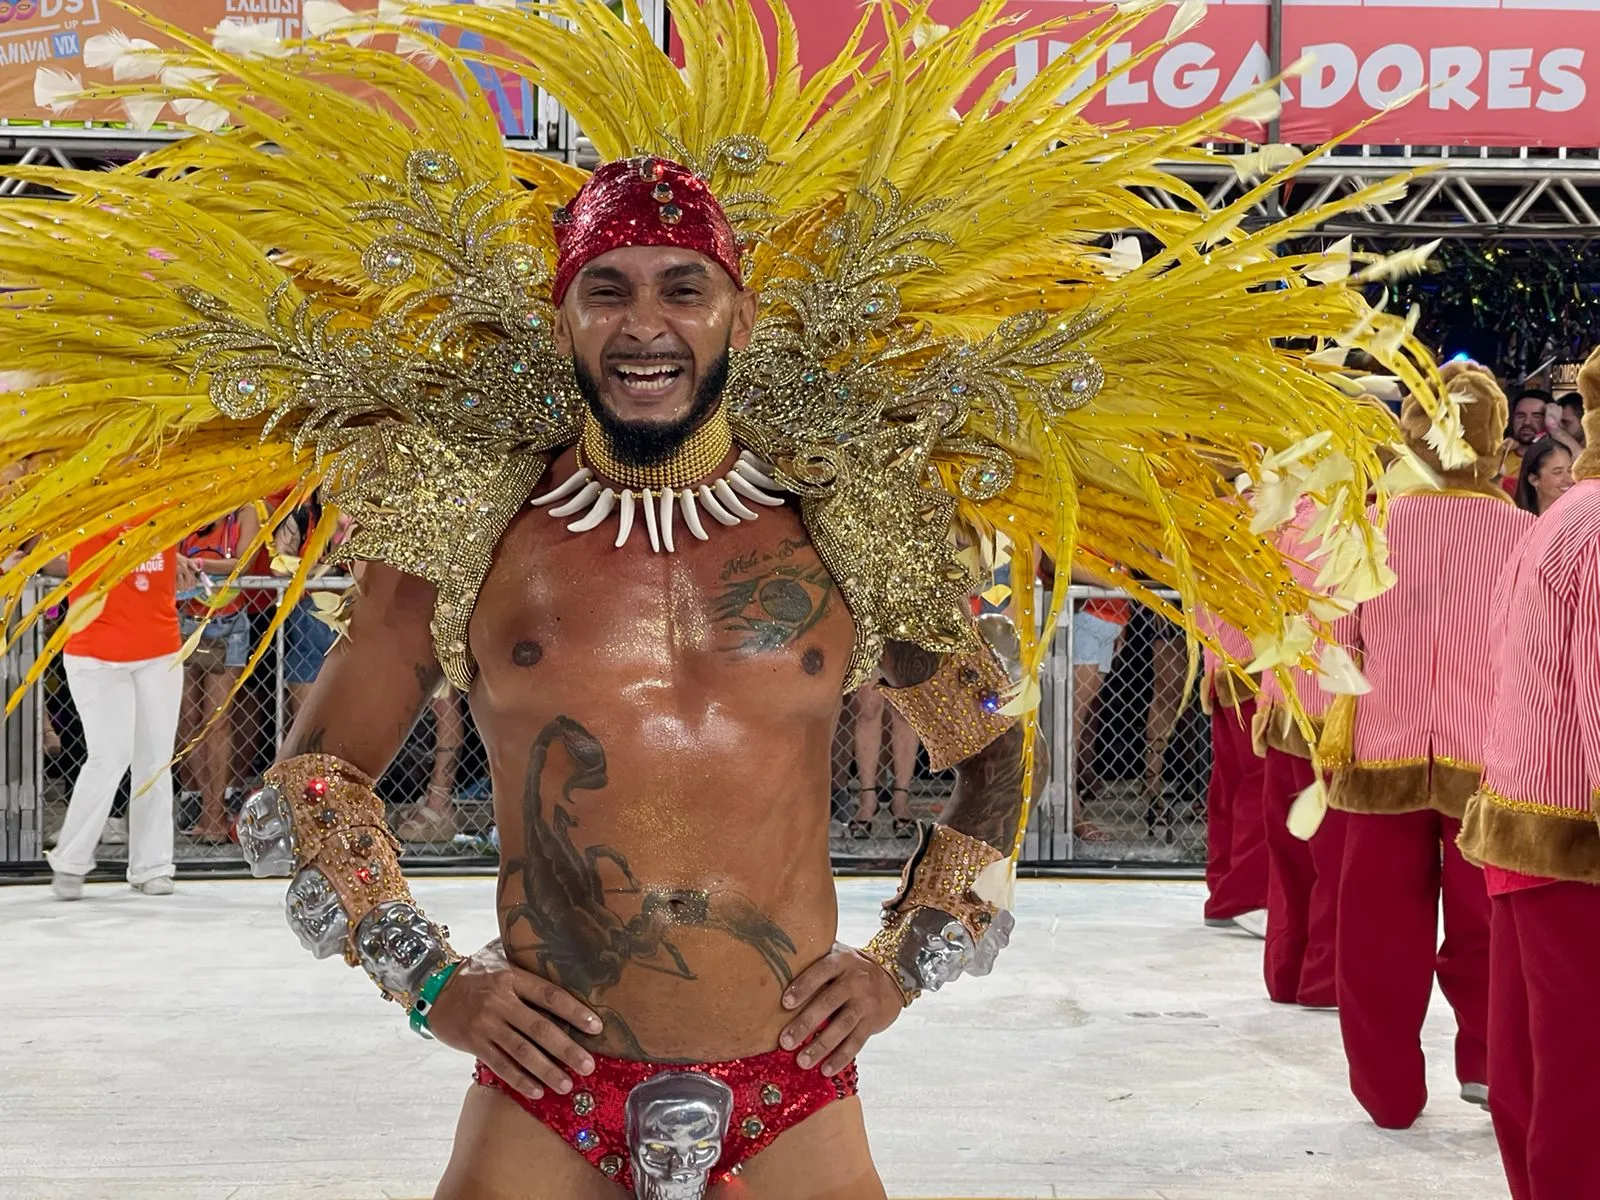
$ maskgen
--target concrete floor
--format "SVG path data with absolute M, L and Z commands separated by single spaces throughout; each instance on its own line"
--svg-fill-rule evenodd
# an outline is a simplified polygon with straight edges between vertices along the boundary
M 1488 1117 L 1456 1099 L 1449 1068 L 1450 1017 L 1438 999 L 1426 1033 L 1435 1101 L 1413 1131 L 1387 1134 L 1370 1126 L 1346 1091 L 1335 1016 L 1269 1006 L 1259 982 L 1260 941 L 1202 927 L 1197 885 L 1031 882 L 1019 887 L 1017 935 L 997 974 L 922 1000 L 862 1055 L 863 1092 L 871 1137 L 893 1197 L 1060 1197 L 1129 1200 L 1361 1200 L 1504 1200 Z M 446 1155 L 469 1064 L 449 1051 L 416 1038 L 360 973 L 307 959 L 281 921 L 281 883 L 184 883 L 173 898 L 145 898 L 120 885 L 92 886 L 84 903 L 60 904 L 39 887 L 0 888 L 0 1199 L 10 1200 L 360 1200 L 430 1196 Z M 492 936 L 492 885 L 486 880 L 421 880 L 419 898 L 468 947 Z M 844 938 L 865 938 L 888 880 L 841 881 Z

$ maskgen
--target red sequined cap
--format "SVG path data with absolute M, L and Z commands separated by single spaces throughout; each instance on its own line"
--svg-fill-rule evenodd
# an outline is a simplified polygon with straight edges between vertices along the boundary
M 739 287 L 743 287 L 737 238 L 723 209 L 705 181 L 680 164 L 660 158 L 636 158 L 606 164 L 593 173 L 568 206 L 557 212 L 554 231 L 559 254 L 551 300 L 559 306 L 575 277 L 586 264 L 615 249 L 639 246 L 670 246 L 698 252 L 720 265 Z

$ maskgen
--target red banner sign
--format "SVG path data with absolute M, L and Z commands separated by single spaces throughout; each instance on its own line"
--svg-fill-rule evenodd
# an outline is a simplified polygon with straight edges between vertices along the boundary
M 1307 74 L 1286 84 L 1280 138 L 1310 144 L 1339 134 L 1413 92 L 1424 91 L 1407 106 L 1382 117 L 1355 140 L 1371 144 L 1600 146 L 1600 0 L 1285 0 L 1282 42 L 1285 65 L 1309 54 L 1317 61 Z M 1091 120 L 1149 125 L 1181 122 L 1269 78 L 1268 5 L 1262 0 L 1213 1 L 1204 20 L 1172 45 L 1105 89 L 1087 109 Z M 861 0 L 806 0 L 791 5 L 807 70 L 813 70 L 837 53 L 861 15 Z M 1025 41 L 1001 66 L 1014 68 L 1023 83 L 1067 49 L 1075 30 Z M 1157 9 L 1142 27 L 1089 69 L 1102 75 L 1163 34 L 1175 9 Z M 1080 0 L 1027 0 L 1016 7 L 1032 23 L 1093 8 Z M 934 0 L 932 16 L 945 24 L 956 24 L 974 9 L 973 0 Z

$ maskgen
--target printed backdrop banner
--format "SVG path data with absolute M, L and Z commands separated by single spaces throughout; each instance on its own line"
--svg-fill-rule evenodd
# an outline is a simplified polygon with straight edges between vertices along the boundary
M 88 118 L 98 123 L 125 121 L 125 114 L 111 106 L 92 111 L 89 106 L 78 106 L 60 118 L 34 104 L 35 71 L 42 66 L 82 75 L 87 82 L 110 82 L 107 71 L 84 72 L 81 45 L 93 36 L 115 29 L 162 44 L 167 41 L 108 0 L 0 0 L 0 117 L 16 123 L 49 119 L 58 124 L 77 124 Z M 251 22 L 270 22 L 281 38 L 301 37 L 301 0 L 141 0 L 140 6 L 160 20 L 201 35 L 230 17 Z M 541 101 L 537 90 L 524 80 L 474 65 L 474 73 L 488 95 L 508 137 L 538 138 L 541 128 Z M 448 30 L 446 39 L 458 44 L 470 40 Z M 362 9 L 373 7 L 369 0 L 356 0 L 347 6 Z
M 1600 145 L 1600 0 L 1284 0 L 1283 62 L 1314 54 L 1317 63 L 1307 75 L 1286 85 L 1281 140 L 1314 144 L 1343 132 L 1404 96 L 1422 91 L 1410 104 L 1379 119 L 1354 141 L 1390 145 Z M 1173 45 L 1106 88 L 1087 109 L 1090 119 L 1143 125 L 1174 124 L 1192 117 L 1269 77 L 1268 6 L 1263 0 L 1225 0 L 1209 3 L 1205 19 Z M 861 0 L 799 0 L 791 5 L 808 74 L 840 50 L 862 13 Z M 1024 42 L 995 69 L 1011 68 L 1023 83 L 1067 49 L 1082 25 Z M 1156 9 L 1142 27 L 1087 70 L 1101 76 L 1159 37 L 1176 9 Z M 1029 24 L 1053 17 L 1089 13 L 1095 6 L 1078 0 L 1018 0 L 1014 8 Z M 933 0 L 933 19 L 951 26 L 975 10 L 974 0 Z M 1262 138 L 1261 130 L 1240 127 L 1239 133 Z

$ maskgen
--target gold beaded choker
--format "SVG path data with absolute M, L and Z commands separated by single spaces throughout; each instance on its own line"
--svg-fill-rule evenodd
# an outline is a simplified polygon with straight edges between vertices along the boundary
M 578 448 L 578 463 L 603 477 L 626 488 L 647 489 L 683 489 L 704 479 L 719 467 L 732 450 L 732 430 L 720 404 L 716 411 L 696 429 L 668 459 L 654 466 L 637 466 L 620 462 L 612 451 L 608 435 L 592 414 L 587 415 Z

